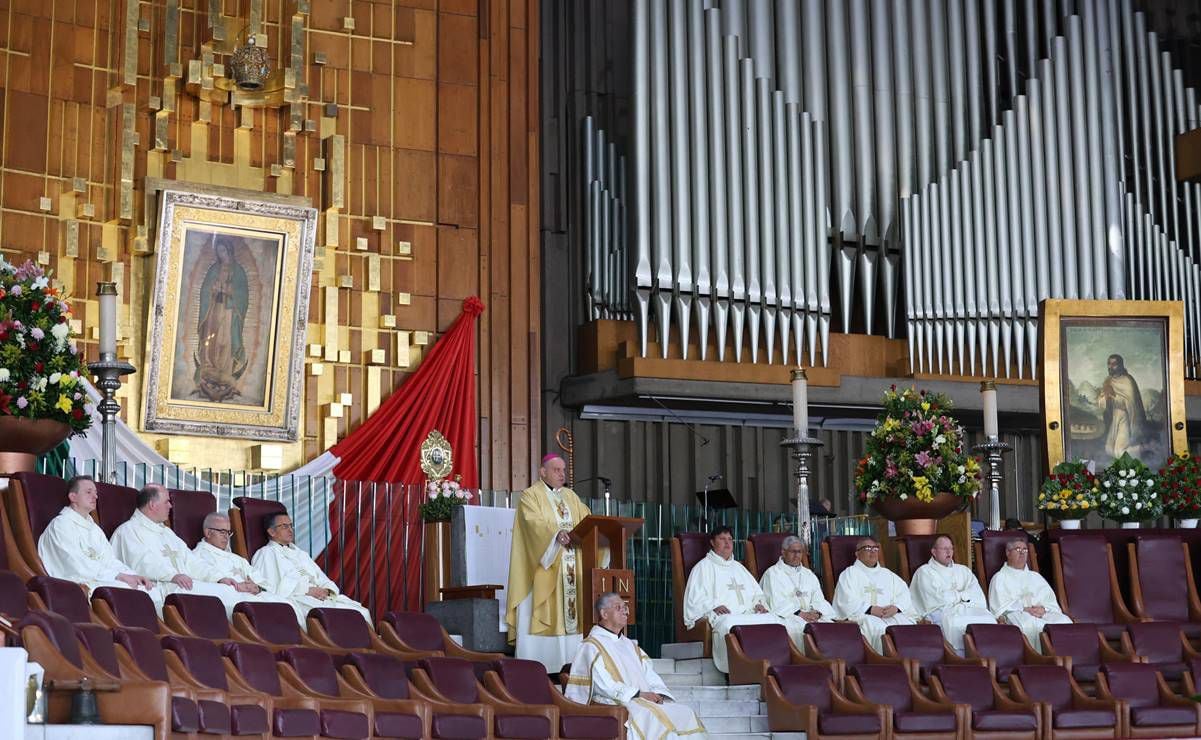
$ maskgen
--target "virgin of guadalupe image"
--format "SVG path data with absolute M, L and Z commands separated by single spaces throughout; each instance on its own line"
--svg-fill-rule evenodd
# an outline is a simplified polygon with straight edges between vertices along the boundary
M 216 259 L 206 272 L 199 293 L 200 300 L 197 350 L 194 356 L 196 392 L 210 401 L 225 402 L 241 394 L 240 381 L 249 363 L 243 340 L 243 329 L 249 303 L 247 274 L 234 255 L 234 238 L 223 235 L 214 235 L 213 247 Z

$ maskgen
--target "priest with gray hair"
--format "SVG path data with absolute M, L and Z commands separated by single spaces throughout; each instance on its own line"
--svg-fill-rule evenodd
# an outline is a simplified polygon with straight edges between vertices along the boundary
M 624 633 L 629 617 L 629 606 L 616 592 L 608 592 L 599 596 L 594 605 L 596 623 L 575 653 L 565 692 L 565 697 L 578 703 L 624 706 L 628 712 L 627 728 L 629 737 L 673 739 L 684 736 L 706 737 L 704 726 L 691 707 L 675 702 L 671 692 L 654 669 L 652 660 Z
M 231 523 L 227 515 L 219 511 L 207 514 L 202 523 L 202 539 L 192 550 L 192 561 L 201 579 L 225 584 L 233 588 L 247 600 L 264 601 L 275 601 L 289 604 L 294 610 L 301 627 L 305 627 L 304 612 L 287 600 L 268 591 L 261 585 L 266 582 L 264 576 L 244 558 L 230 550 L 229 545 L 232 533 Z
M 780 560 L 764 572 L 760 585 L 767 598 L 770 610 L 779 617 L 796 617 L 806 622 L 823 621 L 828 622 L 834 620 L 834 608 L 824 597 L 821 586 L 815 574 L 804 565 L 805 546 L 799 537 L 790 534 L 782 543 Z

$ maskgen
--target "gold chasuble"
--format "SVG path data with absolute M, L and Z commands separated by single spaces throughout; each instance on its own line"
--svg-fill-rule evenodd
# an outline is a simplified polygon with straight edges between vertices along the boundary
M 509 642 L 516 642 L 519 636 L 548 637 L 579 634 L 579 622 L 582 609 L 591 609 L 591 604 L 581 603 L 579 591 L 582 587 L 582 563 L 575 548 L 562 548 L 555 540 L 559 530 L 571 530 L 591 513 L 572 490 L 565 487 L 552 492 L 541 479 L 522 493 L 515 518 L 511 551 L 506 618 Z M 519 607 L 530 596 L 528 627 L 519 621 Z M 555 669 L 571 658 L 569 654 Z

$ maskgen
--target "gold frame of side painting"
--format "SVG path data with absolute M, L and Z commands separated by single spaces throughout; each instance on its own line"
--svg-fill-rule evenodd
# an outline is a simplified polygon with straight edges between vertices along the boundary
M 157 263 L 150 304 L 147 340 L 143 430 L 153 432 L 294 442 L 299 435 L 302 404 L 304 348 L 318 212 L 304 199 L 208 186 L 165 183 L 158 200 Z
M 1125 450 L 1157 470 L 1170 455 L 1187 450 L 1184 384 L 1184 318 L 1182 302 L 1054 299 L 1040 303 L 1043 431 L 1046 435 L 1048 469 L 1065 460 L 1093 460 L 1098 470 Z M 1138 426 L 1120 420 L 1127 417 L 1145 422 Z

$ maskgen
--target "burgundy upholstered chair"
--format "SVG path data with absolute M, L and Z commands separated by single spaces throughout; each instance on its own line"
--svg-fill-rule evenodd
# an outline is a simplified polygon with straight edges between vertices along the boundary
M 785 665 L 823 665 L 830 671 L 836 686 L 843 686 L 847 666 L 841 658 L 817 659 L 808 657 L 794 646 L 785 626 L 779 624 L 735 625 L 726 637 L 729 668 L 728 680 L 731 685 L 760 684 L 770 668 Z
M 212 640 L 233 640 L 233 633 L 223 604 L 217 597 L 198 594 L 172 593 L 166 597 L 163 609 L 163 621 L 170 630 L 178 635 L 200 637 Z
M 172 688 L 173 693 L 183 690 L 189 693 L 181 697 L 177 692 L 177 699 L 194 697 L 199 714 L 200 733 L 228 735 L 232 732 L 230 707 L 223 692 L 206 687 L 186 673 L 177 673 L 168 668 L 159 636 L 148 630 L 135 627 L 115 627 L 112 632 L 117 648 L 118 661 L 122 668 L 122 672 L 146 680 L 167 682 Z
M 712 642 L 711 627 L 706 619 L 699 620 L 691 629 L 685 627 L 683 612 L 685 587 L 692 568 L 711 550 L 708 534 L 699 532 L 680 532 L 673 537 L 671 541 L 673 600 L 676 642 L 698 641 L 702 643 L 702 649 L 704 657 L 712 657 Z
M 1082 535 L 1063 538 L 1051 544 L 1056 592 L 1061 608 L 1076 622 L 1096 623 L 1107 640 L 1118 641 L 1127 624 L 1139 621 L 1125 605 L 1117 579 L 1111 546 L 1100 536 Z
M 477 675 L 482 675 L 494 661 L 502 659 L 504 654 L 474 651 L 463 647 L 452 640 L 443 626 L 432 615 L 420 612 L 404 612 L 388 611 L 379 622 L 379 637 L 387 649 L 405 654 L 405 660 L 408 656 L 427 657 L 453 657 L 460 658 L 487 665 L 483 670 L 477 670 Z
M 970 716 L 965 707 L 946 702 L 939 702 L 926 697 L 900 665 L 860 665 L 852 668 L 846 680 L 846 697 L 852 701 L 885 708 L 891 716 L 892 738 L 920 737 L 924 740 L 957 740 L 965 730 Z
M 194 701 L 173 701 L 171 689 L 166 683 L 118 677 L 119 691 L 99 691 L 95 694 L 101 718 L 108 723 L 153 725 L 157 737 L 167 737 L 170 732 L 190 733 L 199 730 L 198 710 Z M 46 679 L 70 681 L 88 677 L 94 679 L 113 680 L 114 675 L 105 669 L 82 647 L 73 627 L 63 616 L 34 609 L 16 626 L 22 642 L 30 657 L 44 668 Z M 53 691 L 49 693 L 47 722 L 67 723 L 70 713 L 71 696 L 69 692 Z
M 983 738 L 997 736 L 1012 739 L 1024 737 L 1034 740 L 1042 736 L 1041 709 L 1036 705 L 1019 702 L 1011 699 L 997 683 L 987 668 L 976 666 L 960 666 L 940 665 L 935 668 L 930 680 L 930 697 L 936 701 L 970 705 L 971 711 L 970 737 Z
M 253 558 L 254 553 L 269 542 L 264 526 L 264 519 L 268 514 L 287 513 L 287 509 L 281 502 L 247 497 L 237 497 L 232 500 L 233 507 L 229 509 L 229 517 L 233 534 L 231 541 L 231 550 L 249 560 Z
M 1177 622 L 1189 639 L 1201 638 L 1201 601 L 1198 597 L 1188 546 L 1176 535 L 1141 535 L 1127 545 L 1133 611 L 1136 616 L 1156 620 Z
M 374 707 L 372 701 L 357 694 L 339 677 L 332 658 L 329 654 L 314 648 L 295 647 L 282 650 L 277 653 L 280 680 L 297 692 L 319 699 L 323 704 L 322 715 L 322 734 L 344 737 L 364 738 L 370 736 Z M 329 702 L 343 702 L 335 707 Z
M 847 671 L 857 665 L 899 665 L 904 667 L 907 673 L 916 680 L 918 676 L 917 662 L 905 658 L 884 656 L 876 652 L 862 635 L 857 624 L 850 622 L 837 622 L 831 623 L 813 622 L 806 625 L 804 632 L 805 655 L 811 658 L 824 661 L 843 660 Z
M 319 697 L 359 700 L 366 702 L 372 737 L 411 738 L 415 740 L 430 736 L 430 706 L 416 698 L 404 696 L 386 698 L 370 692 L 361 692 L 338 673 L 333 658 L 320 650 L 308 648 L 289 648 L 279 653 L 281 674 L 284 681 Z
M 111 628 L 103 625 L 90 622 L 72 624 L 79 643 L 104 670 L 109 676 L 119 677 L 123 674 L 116 651 Z
M 1107 700 L 1120 700 L 1128 707 L 1128 715 L 1123 721 L 1125 737 L 1197 736 L 1201 731 L 1201 706 L 1172 692 L 1154 666 L 1138 663 L 1105 664 L 1098 676 L 1096 697 Z
M 793 534 L 786 532 L 763 532 L 749 535 L 744 550 L 744 564 L 747 569 L 757 581 L 761 579 L 765 571 L 778 562 L 781 556 L 783 541 Z M 803 558 L 803 563 L 806 567 L 810 567 L 810 559 L 807 551 Z
M 822 556 L 823 589 L 827 600 L 832 603 L 837 581 L 842 571 L 851 566 L 855 561 L 855 546 L 858 541 L 863 539 L 863 535 L 830 535 L 823 540 L 820 547 Z M 885 551 L 881 548 L 879 560 L 880 565 L 885 566 L 886 562 Z
M 548 738 L 556 734 L 559 721 L 559 710 L 554 706 L 541 706 L 514 704 L 493 695 L 477 682 L 471 663 L 463 659 L 440 657 L 422 659 L 419 668 L 413 670 L 411 677 L 414 686 L 424 695 L 446 703 L 486 704 L 493 709 L 493 735 L 498 738 Z
M 976 658 L 966 658 L 959 656 L 945 639 L 940 626 L 931 624 L 895 625 L 887 627 L 883 640 L 884 656 L 908 659 L 916 662 L 919 682 L 927 683 L 932 670 L 937 664 L 989 666 L 988 660 Z
M 973 544 L 975 554 L 974 563 L 974 570 L 983 590 L 987 593 L 991 579 L 1006 562 L 1005 548 L 1008 542 L 1017 539 L 1028 543 L 1029 539 L 1024 531 L 1012 530 L 999 531 L 985 530 L 981 536 L 981 540 Z M 1035 548 L 1031 544 L 1028 554 L 1028 568 L 1036 573 L 1040 571 Z
M 403 659 L 416 660 L 425 657 L 430 653 L 416 653 L 394 649 L 384 643 L 357 610 L 324 607 L 311 609 L 307 616 L 307 634 L 317 646 L 338 650 L 377 651 L 390 652 L 396 654 Z
M 0 570 L 0 615 L 4 615 L 13 625 L 23 619 L 28 610 L 29 595 L 26 586 L 21 577 L 12 571 L 6 570 Z
M 96 517 L 98 522 L 106 537 L 111 538 L 116 529 L 130 519 L 136 508 L 137 489 L 124 486 L 96 481 L 97 496 Z
M 49 611 L 64 616 L 70 623 L 91 622 L 93 618 L 86 593 L 79 583 L 42 575 L 31 578 L 27 585 L 34 608 Z
M 968 626 L 964 639 L 965 649 L 965 657 L 989 660 L 992 664 L 996 680 L 1003 683 L 1007 681 L 1010 674 L 1017 666 L 1026 664 L 1037 665 L 1064 665 L 1065 658 L 1041 655 L 1031 647 L 1018 627 L 1004 624 L 973 624 Z
M 1172 622 L 1148 622 L 1129 625 L 1126 633 L 1122 635 L 1121 646 L 1125 652 L 1141 657 L 1143 662 L 1153 665 L 1171 685 L 1177 685 L 1188 668 L 1188 662 L 1201 656 L 1191 645 L 1181 630 L 1179 624 Z
M 165 661 L 170 672 L 177 675 L 185 675 L 201 685 L 222 692 L 230 711 L 230 735 L 264 735 L 269 732 L 270 698 L 244 683 L 238 675 L 226 669 L 219 647 L 210 640 L 194 637 L 168 636 L 161 638 Z
M 897 550 L 898 559 L 897 574 L 907 583 L 911 582 L 913 571 L 930 560 L 933 543 L 938 535 L 911 535 L 895 537 L 894 540 Z
M 805 732 L 808 739 L 837 738 L 844 740 L 874 740 L 887 736 L 889 729 L 889 716 L 886 708 L 854 702 L 841 694 L 834 684 L 829 671 L 822 666 L 788 665 L 770 669 L 763 685 L 763 697 L 768 706 L 769 728 L 772 732 Z
M 414 700 L 427 705 L 430 715 L 430 724 L 426 729 L 428 737 L 484 737 L 492 723 L 492 709 L 482 704 L 450 704 L 434 700 L 419 693 L 409 682 L 407 673 L 412 666 L 390 654 L 355 652 L 339 657 L 340 675 L 348 686 L 362 695 L 376 699 L 403 701 Z
M 321 715 L 322 703 L 282 684 L 275 659 L 270 650 L 260 645 L 230 642 L 222 645 L 221 650 L 228 669 L 242 679 L 247 685 L 270 698 L 272 713 L 272 734 L 276 737 L 311 737 L 321 734 L 322 728 Z
M 1011 676 L 1009 689 L 1014 699 L 1021 702 L 1042 704 L 1043 711 L 1042 721 L 1046 736 L 1052 740 L 1074 738 L 1115 738 L 1123 736 L 1122 720 L 1124 709 L 1118 702 L 1088 696 L 1071 677 L 1065 668 L 1055 666 L 1022 666 Z
M 486 689 L 494 696 L 508 703 L 547 706 L 555 706 L 559 711 L 559 737 L 597 740 L 620 737 L 628 716 L 624 707 L 580 704 L 565 698 L 551 683 L 547 677 L 544 665 L 536 661 L 506 658 L 496 662 L 494 669 L 487 672 L 484 679 Z
M 1076 681 L 1091 684 L 1095 682 L 1097 673 L 1103 663 L 1116 662 L 1130 662 L 1135 660 L 1134 654 L 1113 649 L 1094 624 L 1048 624 L 1040 636 L 1044 655 L 1071 658 L 1071 676 Z
M 169 524 L 174 532 L 192 549 L 203 539 L 203 520 L 207 515 L 216 511 L 217 500 L 211 493 L 204 491 L 187 491 L 175 489 L 167 489 L 172 505 Z
M 22 584 L 38 574 L 26 561 L 19 549 L 13 531 L 8 501 L 0 498 L 0 571 L 12 571 Z
M 93 590 L 91 604 L 98 621 L 111 627 L 135 627 L 145 629 L 155 634 L 166 634 L 171 633 L 159 619 L 153 601 L 148 593 L 142 590 L 116 587 L 101 587 Z
M 57 477 L 22 471 L 9 477 L 9 487 L 2 493 L 16 551 L 35 574 L 47 574 L 37 550 L 37 543 L 48 524 L 68 503 L 67 481 Z
M 322 647 L 299 629 L 296 619 L 296 614 L 290 605 L 280 602 L 240 602 L 235 607 L 233 613 L 232 626 L 236 639 L 267 645 L 275 649 L 295 646 Z

